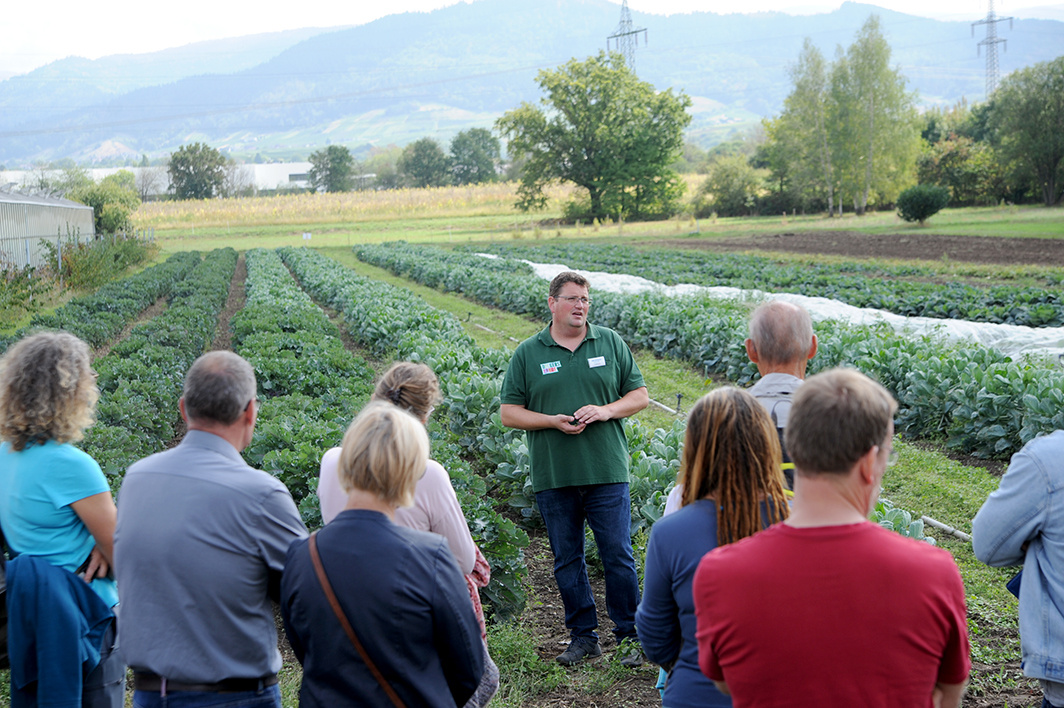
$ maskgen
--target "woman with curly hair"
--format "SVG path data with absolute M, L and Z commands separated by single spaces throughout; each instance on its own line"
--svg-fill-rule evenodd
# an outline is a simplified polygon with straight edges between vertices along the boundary
M 789 510 L 781 467 L 781 450 L 776 429 L 763 405 L 744 390 L 724 386 L 705 395 L 695 405 L 689 415 L 677 486 L 683 485 L 682 508 L 654 523 L 646 550 L 643 598 L 636 615 L 637 630 L 646 656 L 669 672 L 663 695 L 663 707 L 680 708 L 699 706 L 731 706 L 731 699 L 720 692 L 699 668 L 692 584 L 701 557 L 717 546 L 736 542 L 788 517 Z
M 118 603 L 116 585 L 111 572 L 116 511 L 109 485 L 97 462 L 73 445 L 93 422 L 98 393 L 88 345 L 66 332 L 42 332 L 25 338 L 10 347 L 0 362 L 0 526 L 14 559 L 8 566 L 8 607 L 21 599 L 17 577 L 27 578 L 28 592 L 36 592 L 57 576 L 74 597 L 69 606 L 103 608 L 103 614 L 87 617 L 96 620 L 96 634 L 89 633 L 100 660 L 88 676 L 52 676 L 46 672 L 59 670 L 53 663 L 34 667 L 32 661 L 25 665 L 15 646 L 10 646 L 13 691 L 32 690 L 43 703 L 46 693 L 69 681 L 81 687 L 83 706 L 122 706 L 126 671 L 118 656 L 111 609 Z M 48 612 L 11 614 L 9 641 L 14 644 L 20 632 L 42 652 L 42 642 L 53 641 L 60 612 L 50 605 Z M 85 587 L 90 587 L 95 596 L 83 597 Z M 67 594 L 58 597 L 66 607 Z

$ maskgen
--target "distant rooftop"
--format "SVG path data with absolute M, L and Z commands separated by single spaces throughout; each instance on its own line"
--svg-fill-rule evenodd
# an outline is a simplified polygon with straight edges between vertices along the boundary
M 9 192 L 0 190 L 0 203 L 13 203 L 30 204 L 46 206 L 55 206 L 71 208 L 92 209 L 88 206 L 62 197 L 27 194 L 18 192 Z

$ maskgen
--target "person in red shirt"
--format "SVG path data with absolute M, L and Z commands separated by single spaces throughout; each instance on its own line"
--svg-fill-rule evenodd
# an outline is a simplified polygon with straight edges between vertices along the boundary
M 795 395 L 786 434 L 786 445 L 796 466 L 795 494 L 789 518 L 758 534 L 711 551 L 700 562 L 693 585 L 700 667 L 722 692 L 731 694 L 735 708 L 818 706 L 822 708 L 959 707 L 970 669 L 964 588 L 957 566 L 948 552 L 887 530 L 868 520 L 892 455 L 894 401 L 884 388 L 852 369 L 836 369 L 809 378 Z

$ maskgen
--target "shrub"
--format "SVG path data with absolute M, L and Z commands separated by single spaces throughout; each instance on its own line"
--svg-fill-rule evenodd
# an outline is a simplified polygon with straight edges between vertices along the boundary
M 704 218 L 715 212 L 722 216 L 745 216 L 757 212 L 758 195 L 763 189 L 763 180 L 758 171 L 750 165 L 746 157 L 739 155 L 722 157 L 711 167 L 708 176 L 701 186 L 693 204 L 696 218 Z
M 947 205 L 950 199 L 950 191 L 946 187 L 931 185 L 917 185 L 907 189 L 900 194 L 897 200 L 898 213 L 900 217 L 909 222 L 917 221 L 923 226 L 928 219 Z

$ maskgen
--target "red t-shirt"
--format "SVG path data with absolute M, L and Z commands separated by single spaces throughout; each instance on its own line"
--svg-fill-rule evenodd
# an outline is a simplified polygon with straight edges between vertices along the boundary
M 902 708 L 931 706 L 935 683 L 954 684 L 966 681 L 970 667 L 964 588 L 957 566 L 949 553 L 866 522 L 852 525 L 798 529 L 780 523 L 754 536 L 713 550 L 701 560 L 693 584 L 700 666 L 710 679 L 727 681 L 735 707 Z

